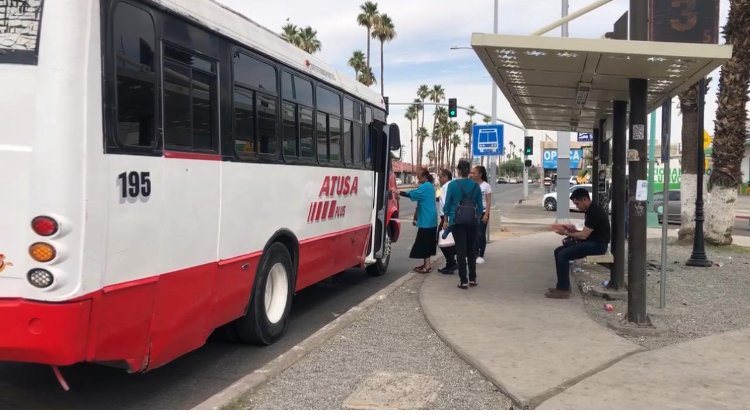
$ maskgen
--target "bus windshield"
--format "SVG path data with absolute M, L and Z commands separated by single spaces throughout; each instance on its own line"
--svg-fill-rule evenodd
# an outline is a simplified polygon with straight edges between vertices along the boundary
M 36 64 L 39 35 L 43 0 L 0 0 L 0 63 L 13 63 Z

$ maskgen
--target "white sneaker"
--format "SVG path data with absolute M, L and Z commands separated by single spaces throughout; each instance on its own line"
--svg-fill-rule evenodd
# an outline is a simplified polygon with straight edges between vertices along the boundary
M 483 257 L 477 257 L 476 259 L 476 263 L 479 264 L 483 264 L 485 263 L 485 259 L 484 261 Z

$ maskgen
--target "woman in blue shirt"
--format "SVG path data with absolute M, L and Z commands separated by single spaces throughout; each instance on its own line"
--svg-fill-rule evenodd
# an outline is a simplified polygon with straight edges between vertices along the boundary
M 436 197 L 434 186 L 434 178 L 426 169 L 422 169 L 418 175 L 419 187 L 409 192 L 399 192 L 400 195 L 417 202 L 417 207 L 416 212 L 417 216 L 416 223 L 418 230 L 416 238 L 411 250 L 409 257 L 423 259 L 423 265 L 414 268 L 414 272 L 425 274 L 431 272 L 431 256 L 436 255 L 437 231 L 437 220 Z

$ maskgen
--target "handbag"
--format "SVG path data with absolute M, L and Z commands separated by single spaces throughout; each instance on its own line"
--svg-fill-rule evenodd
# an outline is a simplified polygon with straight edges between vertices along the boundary
M 438 247 L 445 248 L 450 247 L 455 245 L 455 242 L 452 231 L 451 234 L 450 232 L 444 240 L 440 235 L 438 238 Z
M 562 241 L 563 246 L 566 247 L 573 246 L 583 241 L 570 236 L 566 236 Z

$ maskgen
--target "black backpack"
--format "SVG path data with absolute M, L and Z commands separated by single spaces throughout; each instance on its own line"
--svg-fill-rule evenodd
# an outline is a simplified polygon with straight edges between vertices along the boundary
M 458 225 L 463 225 L 476 224 L 478 219 L 477 212 L 477 207 L 472 198 L 467 196 L 462 186 L 456 183 L 462 194 L 462 198 L 455 210 L 454 223 Z M 470 193 L 473 195 L 477 187 L 476 183 L 472 183 L 474 186 Z

